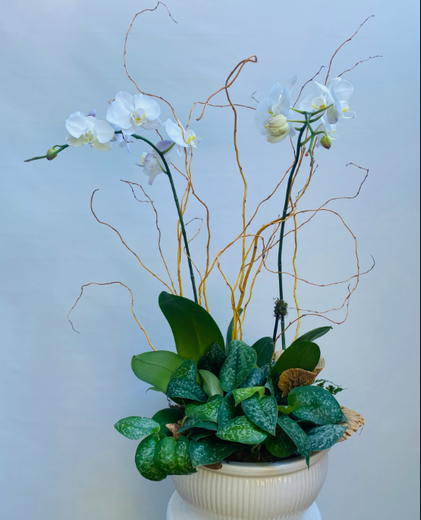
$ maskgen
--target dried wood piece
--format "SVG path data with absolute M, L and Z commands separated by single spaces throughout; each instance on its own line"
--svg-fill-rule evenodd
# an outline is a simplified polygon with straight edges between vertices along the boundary
M 342 410 L 347 418 L 347 422 L 342 423 L 347 426 L 347 430 L 342 438 L 339 442 L 343 442 L 345 441 L 356 433 L 357 433 L 359 429 L 365 425 L 365 421 L 363 417 L 359 413 L 355 411 L 342 406 Z

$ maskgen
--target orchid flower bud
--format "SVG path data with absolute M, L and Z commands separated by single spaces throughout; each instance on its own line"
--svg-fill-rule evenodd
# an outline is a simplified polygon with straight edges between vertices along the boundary
M 267 140 L 272 143 L 276 143 L 281 141 L 289 135 L 290 129 L 288 122 L 286 117 L 282 115 L 277 115 L 279 116 L 272 117 L 268 122 L 266 127 L 268 135 Z
M 328 150 L 330 149 L 332 145 L 332 141 L 330 137 L 327 134 L 320 139 L 320 143 L 324 148 Z
M 57 157 L 57 150 L 56 152 L 55 148 L 51 148 L 47 150 L 46 156 L 47 160 L 51 161 Z

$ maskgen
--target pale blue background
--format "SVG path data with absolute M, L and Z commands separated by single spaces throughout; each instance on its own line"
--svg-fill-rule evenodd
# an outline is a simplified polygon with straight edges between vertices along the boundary
M 107 102 L 119 89 L 135 93 L 122 68 L 123 38 L 134 13 L 155 3 L 142 1 L 109 2 L 72 0 L 67 2 L 17 0 L 3 3 L 0 25 L 1 159 L 1 300 L 2 339 L 0 371 L 0 518 L 7 520 L 164 520 L 166 504 L 173 490 L 170 480 L 156 485 L 141 479 L 133 463 L 135 445 L 119 436 L 112 427 L 117 420 L 128 415 L 150 416 L 167 402 L 164 397 L 150 392 L 131 374 L 130 356 L 147 350 L 147 345 L 131 315 L 128 292 L 119 287 L 89 289 L 73 317 L 80 334 L 73 333 L 65 318 L 84 282 L 122 280 L 134 289 L 138 316 L 159 348 L 173 349 L 172 337 L 156 303 L 160 285 L 148 277 L 111 231 L 97 224 L 88 210 L 91 191 L 100 188 L 95 205 L 100 216 L 116 225 L 149 266 L 155 261 L 156 234 L 151 209 L 137 204 L 121 178 L 147 183 L 137 165 L 144 147 L 137 145 L 131 157 L 117 147 L 106 155 L 87 148 L 67 151 L 53 162 L 22 163 L 25 158 L 45 153 L 48 147 L 65 141 L 64 121 L 72 111 L 97 109 L 104 118 Z M 352 302 L 350 320 L 320 341 L 327 364 L 325 376 L 349 388 L 340 401 L 365 415 L 368 424 L 361 435 L 332 450 L 330 474 L 318 501 L 324 520 L 419 519 L 419 375 L 418 230 L 419 56 L 419 5 L 415 0 L 393 1 L 361 0 L 334 3 L 234 0 L 167 1 L 178 22 L 176 26 L 162 10 L 137 21 L 129 46 L 129 68 L 144 89 L 170 98 L 183 122 L 194 100 L 202 101 L 221 86 L 237 61 L 257 53 L 259 65 L 248 65 L 232 94 L 238 102 L 248 103 L 254 90 L 261 99 L 276 80 L 285 83 L 297 73 L 300 85 L 328 61 L 333 51 L 371 14 L 377 15 L 339 55 L 333 71 L 339 72 L 372 55 L 381 54 L 385 57 L 362 65 L 347 77 L 357 89 L 351 102 L 359 118 L 341 126 L 341 139 L 330 152 L 319 152 L 320 170 L 303 205 L 312 209 L 332 196 L 354 194 L 362 172 L 344 168 L 350 160 L 371 169 L 371 175 L 359 199 L 335 204 L 359 237 L 362 268 L 370 267 L 370 254 L 378 260 L 376 270 L 364 279 Z M 192 126 L 202 138 L 194 168 L 198 191 L 212 201 L 214 248 L 223 243 L 222 233 L 233 234 L 238 230 L 241 192 L 231 146 L 231 111 L 210 108 L 204 120 Z M 352 244 L 333 219 L 323 218 L 300 236 L 299 272 L 321 283 L 353 274 Z M 288 143 L 271 148 L 256 132 L 250 112 L 240 111 L 240 143 L 245 170 L 250 179 L 250 205 L 258 200 L 292 159 Z M 270 333 L 272 298 L 276 296 L 276 280 L 266 273 L 261 279 L 245 336 L 251 340 Z M 174 213 L 166 180 L 162 175 L 149 191 L 167 225 L 166 251 L 173 245 Z M 209 285 L 211 309 L 222 329 L 229 320 L 229 305 L 225 283 L 216 275 Z M 311 289 L 304 285 L 298 290 L 302 306 L 328 308 L 338 304 L 343 292 Z M 204 260 L 200 240 L 193 249 L 196 259 Z M 306 321 L 305 330 L 322 322 Z

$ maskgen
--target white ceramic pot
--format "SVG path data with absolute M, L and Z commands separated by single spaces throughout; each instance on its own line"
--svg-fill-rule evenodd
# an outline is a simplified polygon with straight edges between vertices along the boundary
M 322 520 L 315 501 L 324 484 L 328 468 L 328 452 L 324 451 L 311 456 L 310 470 L 303 459 L 292 460 L 270 464 L 223 463 L 223 468 L 217 471 L 201 467 L 195 475 L 172 477 L 176 490 L 168 506 L 167 520 Z

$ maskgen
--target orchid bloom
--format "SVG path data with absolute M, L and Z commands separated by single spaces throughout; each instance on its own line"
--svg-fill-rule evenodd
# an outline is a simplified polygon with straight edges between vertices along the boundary
M 146 95 L 138 94 L 132 96 L 126 92 L 121 91 L 116 94 L 115 99 L 108 108 L 106 118 L 110 123 L 118 126 L 123 130 L 125 134 L 130 135 L 135 134 L 138 128 L 142 128 L 146 130 L 157 130 L 161 125 L 161 121 L 159 118 L 161 110 L 157 102 Z
M 70 115 L 66 122 L 66 128 L 68 132 L 67 141 L 68 144 L 73 147 L 79 147 L 88 144 L 99 151 L 107 151 L 111 150 L 112 146 L 110 142 L 114 136 L 114 129 L 105 121 L 97 120 L 95 116 L 96 111 L 92 111 L 88 116 L 79 111 Z
M 335 125 L 340 118 L 347 119 L 351 119 L 356 117 L 356 113 L 351 111 L 348 102 L 354 91 L 354 88 L 351 83 L 338 77 L 329 81 L 326 86 L 316 82 L 315 83 L 320 91 L 315 94 L 310 94 L 300 105 L 301 110 L 312 112 L 326 109 L 323 119 L 331 125 Z
M 278 82 L 273 86 L 268 97 L 263 99 L 259 104 L 255 118 L 255 122 L 261 134 L 267 136 L 268 142 L 273 143 L 279 142 L 285 139 L 288 135 L 291 136 L 295 135 L 296 131 L 292 122 L 288 122 L 287 119 L 295 119 L 291 110 L 291 91 L 298 77 L 294 76 L 284 89 Z
M 196 148 L 201 139 L 197 137 L 194 131 L 190 130 L 186 131 L 182 125 L 178 125 L 174 123 L 169 119 L 165 122 L 165 128 L 168 135 L 172 141 L 176 143 L 177 147 L 177 153 L 182 156 L 185 148 L 188 148 L 189 153 L 191 149 L 190 147 Z
M 154 181 L 158 174 L 165 172 L 164 166 L 161 158 L 159 154 L 155 151 L 150 153 L 146 152 L 142 153 L 142 164 L 135 163 L 139 166 L 144 169 L 144 173 L 150 178 L 148 184 L 152 185 Z M 174 145 L 173 141 L 165 140 L 157 143 L 156 147 L 166 156 L 170 153 Z

